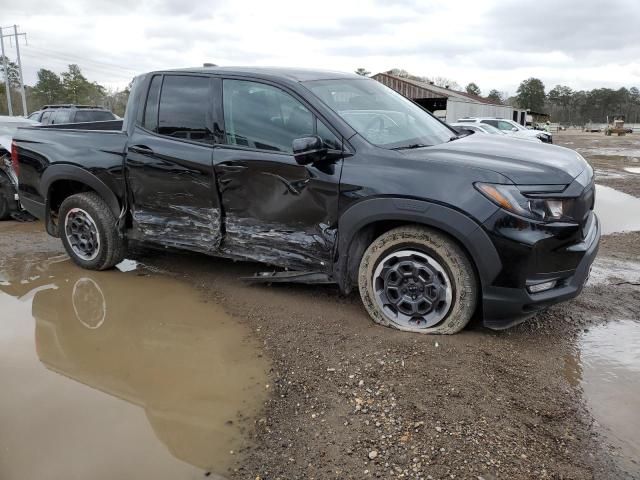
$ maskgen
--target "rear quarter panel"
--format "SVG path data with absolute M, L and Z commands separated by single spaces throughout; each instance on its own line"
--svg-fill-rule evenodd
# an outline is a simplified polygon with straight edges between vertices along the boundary
M 19 192 L 22 197 L 43 204 L 46 200 L 46 194 L 41 183 L 42 176 L 46 170 L 56 165 L 72 165 L 83 168 L 98 178 L 110 188 L 121 199 L 123 195 L 123 157 L 127 139 L 126 133 L 121 131 L 102 131 L 29 128 L 20 129 L 15 137 L 18 151 L 20 169 L 19 174 Z

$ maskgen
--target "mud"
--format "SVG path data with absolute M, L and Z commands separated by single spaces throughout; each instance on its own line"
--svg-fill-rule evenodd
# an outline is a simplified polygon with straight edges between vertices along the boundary
M 134 409 L 142 420 L 124 422 L 149 433 L 129 437 L 112 433 L 120 423 L 118 415 L 108 417 L 83 390 L 68 390 L 63 404 L 57 394 L 47 398 L 37 393 L 51 388 L 47 382 L 32 382 L 29 371 L 39 364 L 45 378 L 59 378 L 36 358 L 34 332 L 38 322 L 30 316 L 28 295 L 18 292 L 32 287 L 54 267 L 42 267 L 42 255 L 65 262 L 58 241 L 47 239 L 40 224 L 17 225 L 11 222 L 0 224 L 0 263 L 9 255 L 20 260 L 13 268 L 18 271 L 0 279 L 3 296 L 23 305 L 23 337 L 9 333 L 18 329 L 3 326 L 2 337 L 25 355 L 9 361 L 10 350 L 0 349 L 0 381 L 18 392 L 22 381 L 32 393 L 9 405 L 0 401 L 0 421 L 14 424 L 10 438 L 0 429 L 0 453 L 8 442 L 13 452 L 10 462 L 0 456 L 0 479 L 47 478 L 44 465 L 58 473 L 78 461 L 73 454 L 83 447 L 82 463 L 94 469 L 86 478 L 139 478 L 205 474 L 203 456 L 225 470 L 226 479 L 365 479 L 369 478 L 460 479 L 623 479 L 640 477 L 640 470 L 633 460 L 636 438 L 616 422 L 631 417 L 609 399 L 593 396 L 608 390 L 628 405 L 638 405 L 637 391 L 617 381 L 604 384 L 599 372 L 615 372 L 600 361 L 607 350 L 618 364 L 626 343 L 616 342 L 607 326 L 640 319 L 640 288 L 623 279 L 634 279 L 634 264 L 640 264 L 640 231 L 604 236 L 592 279 L 578 299 L 553 307 L 514 329 L 495 333 L 473 324 L 457 336 L 435 337 L 405 334 L 374 325 L 364 311 L 357 293 L 343 297 L 333 286 L 247 285 L 237 279 L 265 269 L 258 265 L 191 254 L 134 250 L 131 256 L 139 268 L 128 273 L 106 272 L 127 287 L 130 278 L 167 280 L 173 287 L 154 288 L 155 295 L 138 298 L 130 287 L 118 295 L 124 305 L 120 315 L 134 311 L 138 321 L 120 323 L 118 336 L 138 345 L 122 350 L 119 388 L 135 379 L 152 379 L 163 384 L 153 392 L 195 392 L 187 410 L 176 416 L 195 428 L 213 418 L 215 409 L 199 410 L 194 404 L 212 395 L 217 366 L 203 344 L 228 346 L 234 352 L 247 348 L 251 366 L 259 359 L 256 344 L 271 370 L 245 399 L 267 394 L 266 398 L 251 404 L 236 438 L 243 443 L 228 464 L 230 444 L 200 443 L 176 433 L 183 450 L 169 448 L 151 424 L 144 407 L 80 383 L 65 376 L 66 388 L 84 389 L 101 399 Z M 621 169 L 634 163 L 627 157 L 596 166 L 620 174 L 621 192 L 633 193 L 638 176 Z M 107 339 L 103 344 L 80 342 L 76 358 L 87 358 L 86 368 L 94 366 L 93 355 L 112 344 Z M 163 374 L 144 362 L 127 361 L 138 351 L 161 349 L 167 358 L 153 357 Z M 229 334 L 220 332 L 220 339 L 206 333 L 222 316 L 234 324 Z M 13 458 L 29 459 L 30 477 L 14 475 Z M 589 135 L 566 135 L 576 147 L 590 147 Z M 117 438 L 101 457 L 94 453 L 100 440 Z M 100 309 L 87 311 L 88 326 L 100 323 Z M 68 436 L 61 435 L 59 422 L 72 419 Z M 95 335 L 109 324 L 93 330 L 76 321 L 76 328 Z M 90 281 L 76 291 L 84 297 L 91 297 Z M 235 384 L 243 383 L 245 372 L 232 370 Z M 636 141 L 627 137 L 602 137 L 598 141 Z M 36 412 L 28 430 L 22 412 Z M 68 275 L 86 276 L 86 272 L 65 266 Z M 37 292 L 51 295 L 70 287 L 59 281 L 60 290 Z M 183 334 L 194 321 L 198 335 Z M 86 411 L 98 427 L 78 415 Z M 35 443 L 16 441 L 16 432 Z M 170 292 L 191 300 L 188 306 Z M 143 470 L 151 462 L 163 468 Z M 612 349 L 597 348 L 605 340 Z M 39 443 L 38 436 L 57 442 Z M 565 136 L 556 134 L 555 141 L 561 144 Z M 44 457 L 34 461 L 36 448 Z M 168 336 L 157 334 L 169 327 Z M 190 318 L 197 311 L 202 318 Z
M 269 365 L 247 327 L 230 319 L 221 308 L 204 300 L 193 288 L 172 279 L 150 274 L 81 271 L 63 255 L 40 254 L 32 256 L 28 264 L 4 251 L 0 263 L 0 381 L 3 387 L 0 404 L 0 476 L 3 480 L 35 478 L 50 479 L 123 478 L 188 479 L 204 477 L 205 473 L 225 473 L 237 463 L 267 395 Z
M 640 169 L 640 134 L 635 133 L 620 137 L 616 136 L 606 136 L 602 133 L 587 133 L 577 132 L 572 130 L 554 134 L 554 142 L 559 145 L 574 149 L 583 155 L 592 165 L 596 171 L 596 178 L 599 183 L 616 189 L 636 197 L 640 197 L 640 182 L 635 172 L 626 169 Z

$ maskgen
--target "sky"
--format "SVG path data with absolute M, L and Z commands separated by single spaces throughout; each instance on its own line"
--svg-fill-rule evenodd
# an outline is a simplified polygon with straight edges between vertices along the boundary
M 313 3 L 302 0 L 216 0 L 188 2 L 184 0 L 0 0 L 0 27 L 16 24 L 26 33 L 28 45 L 20 44 L 26 84 L 34 84 L 39 67 L 61 72 L 70 63 L 78 63 L 88 79 L 116 89 L 125 86 L 134 75 L 153 70 L 198 66 L 205 62 L 228 66 L 235 65 L 283 66 L 352 71 L 361 66 L 374 74 L 397 67 L 419 76 L 451 78 L 462 86 L 474 81 L 486 95 L 492 88 L 513 95 L 521 81 L 532 76 L 542 79 L 548 90 L 559 83 L 575 89 L 640 87 L 640 0 L 455 0 L 450 2 L 422 0 L 317 0 Z M 9 57 L 15 57 L 15 45 L 6 45 Z

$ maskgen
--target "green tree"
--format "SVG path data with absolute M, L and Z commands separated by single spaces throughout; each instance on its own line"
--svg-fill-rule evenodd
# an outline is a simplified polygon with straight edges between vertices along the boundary
M 62 80 L 62 88 L 64 100 L 76 104 L 96 104 L 101 103 L 107 92 L 104 87 L 95 82 L 89 82 L 82 73 L 78 65 L 72 64 L 68 66 L 68 71 L 61 74 Z
M 492 89 L 487 96 L 487 100 L 500 105 L 504 103 L 504 100 L 502 94 L 496 89 Z
M 522 81 L 517 90 L 517 101 L 520 107 L 532 110 L 533 111 L 540 112 L 544 110 L 545 102 L 545 88 L 543 83 L 540 79 L 532 78 Z
M 4 85 L 6 76 L 4 64 L 6 59 L 7 64 L 7 68 L 11 89 L 19 87 L 20 83 L 19 69 L 17 64 L 13 62 L 7 57 L 0 55 L 0 63 L 1 81 Z
M 465 88 L 465 89 L 467 93 L 472 95 L 479 96 L 481 95 L 481 90 L 478 86 L 478 85 L 473 82 L 470 82 Z
M 37 73 L 38 80 L 33 88 L 33 95 L 37 101 L 42 105 L 47 104 L 60 103 L 65 101 L 64 96 L 65 94 L 61 78 L 53 71 L 45 69 L 40 69 Z
M 355 73 L 362 76 L 367 77 L 369 76 L 371 72 L 366 70 L 365 68 L 359 67 L 355 72 Z

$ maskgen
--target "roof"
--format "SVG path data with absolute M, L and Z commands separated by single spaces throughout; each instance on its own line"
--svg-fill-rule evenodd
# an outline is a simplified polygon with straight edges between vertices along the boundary
M 481 97 L 464 92 L 450 89 L 434 85 L 430 83 L 416 80 L 391 74 L 387 72 L 382 72 L 373 76 L 373 78 L 380 81 L 382 79 L 388 80 L 390 79 L 426 90 L 440 97 L 449 97 L 459 98 L 477 103 L 488 104 L 494 105 L 494 102 Z M 383 81 L 382 83 L 388 84 Z
M 364 77 L 355 74 L 336 71 L 308 69 L 280 67 L 248 67 L 250 66 L 226 67 L 213 66 L 209 67 L 183 68 L 182 69 L 162 70 L 165 71 L 191 73 L 204 73 L 215 74 L 238 75 L 249 75 L 261 77 L 275 77 L 286 78 L 290 80 L 300 82 L 314 80 L 345 79 L 363 79 Z

